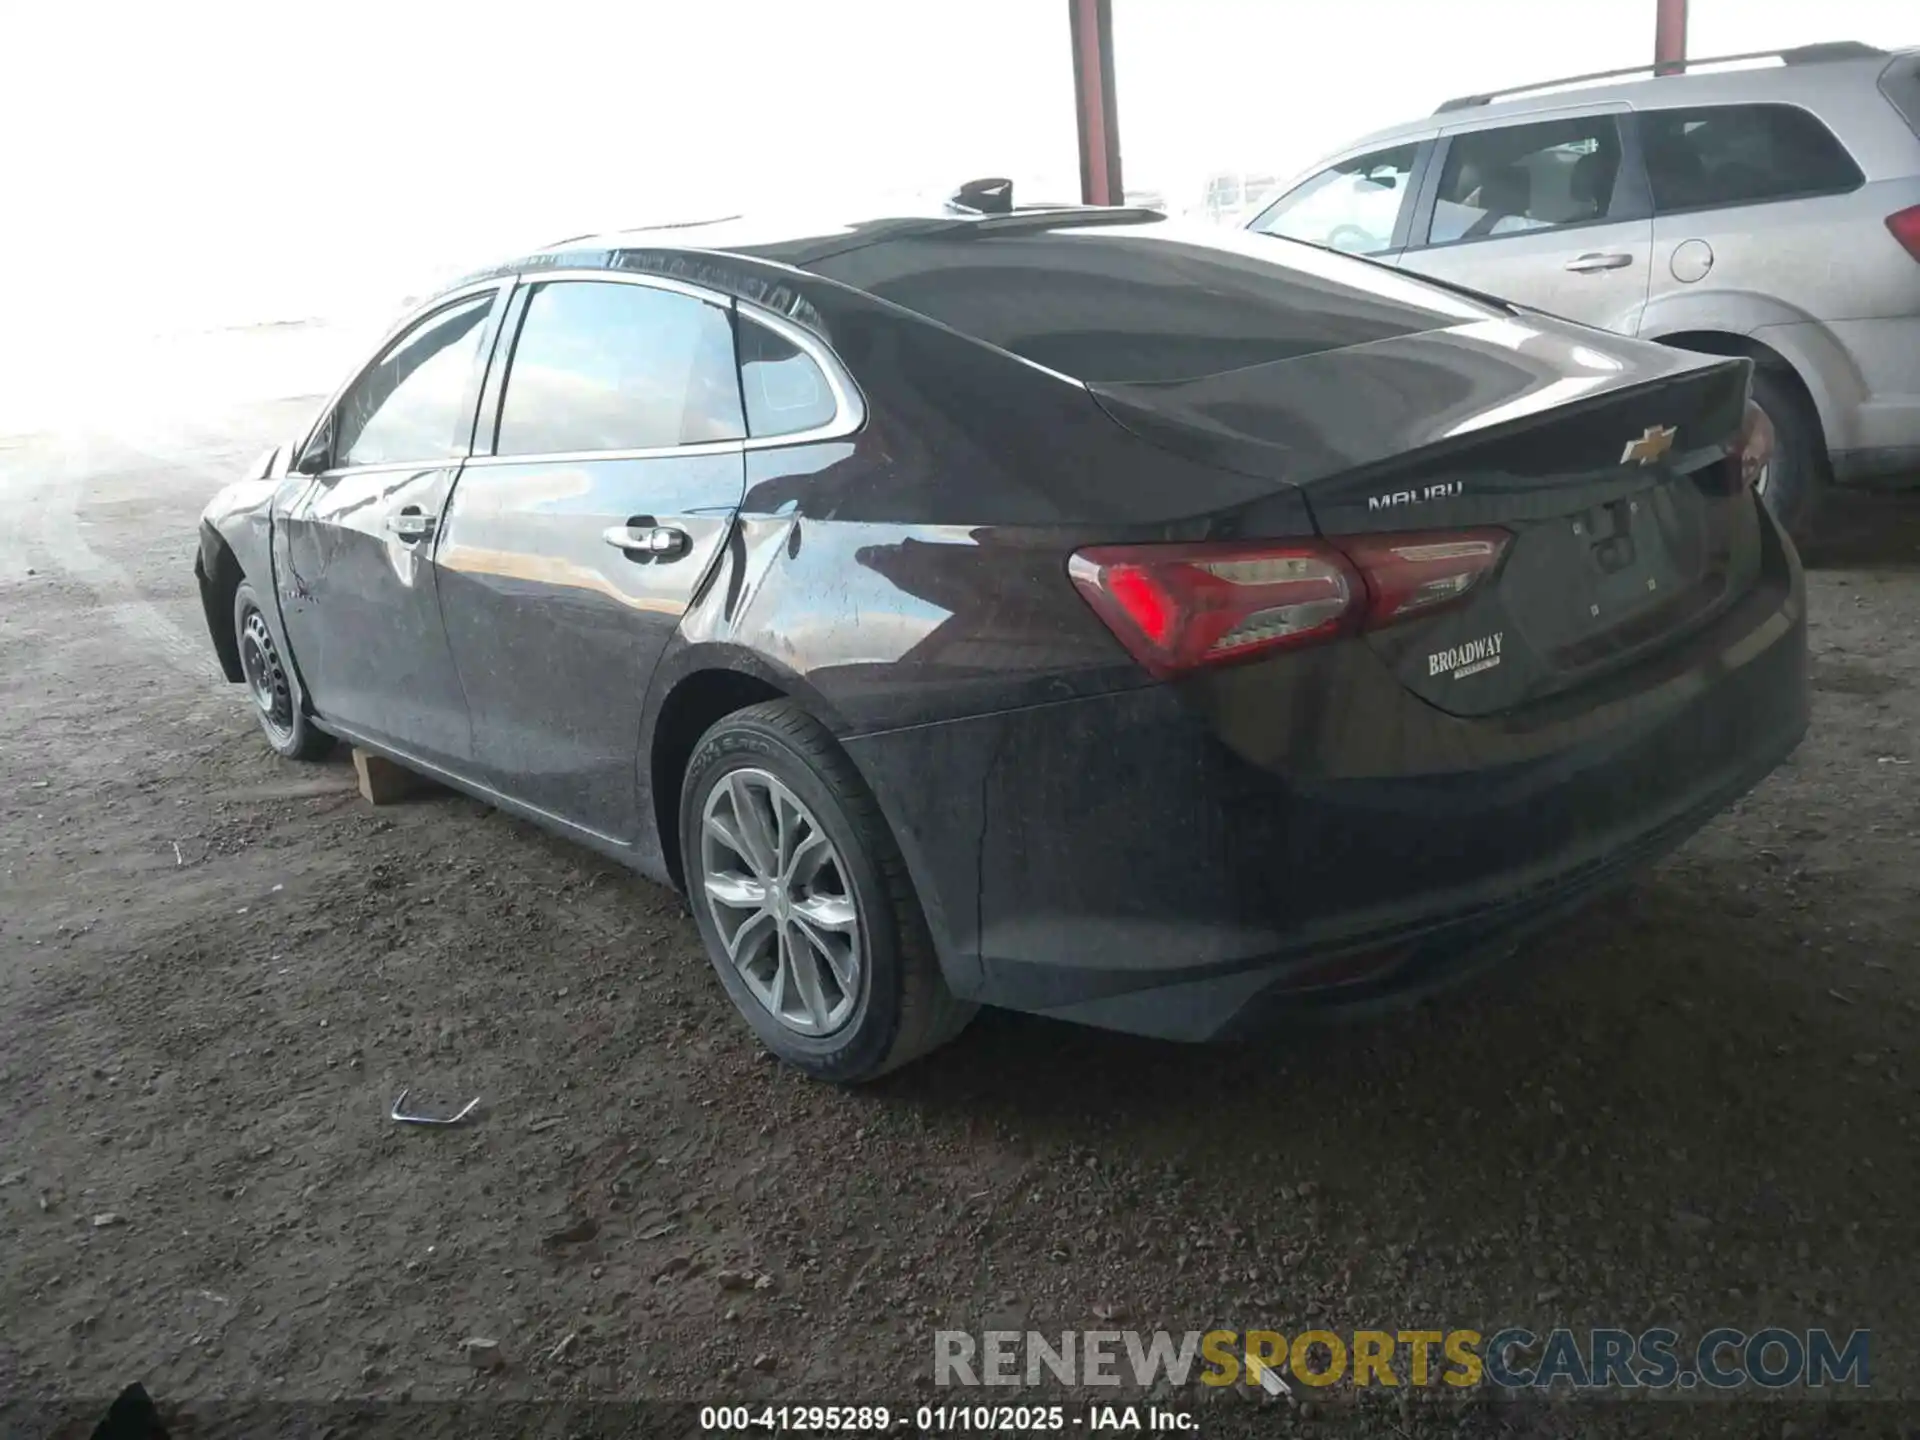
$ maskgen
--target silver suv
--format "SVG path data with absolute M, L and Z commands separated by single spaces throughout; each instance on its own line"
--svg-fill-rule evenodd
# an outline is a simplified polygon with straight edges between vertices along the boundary
M 1605 329 L 1699 351 L 1750 356 L 1756 361 L 1755 396 L 1778 432 L 1777 456 L 1763 479 L 1767 501 L 1790 530 L 1804 534 L 1825 481 L 1920 480 L 1920 48 L 1892 52 L 1845 42 L 1688 63 L 1682 73 L 1610 72 L 1448 101 L 1431 118 L 1374 134 L 1321 163 L 1254 218 L 1248 228 L 1367 256 Z

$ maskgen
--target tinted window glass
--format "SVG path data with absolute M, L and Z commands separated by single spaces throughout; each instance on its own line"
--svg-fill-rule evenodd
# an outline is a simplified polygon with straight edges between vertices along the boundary
M 1371 255 L 1390 249 L 1396 218 L 1407 194 L 1417 146 L 1407 145 L 1342 162 L 1302 183 L 1267 210 L 1250 226 L 1255 230 L 1356 254 Z
M 755 437 L 789 435 L 828 424 L 836 413 L 836 401 L 819 366 L 795 345 L 768 328 L 743 317 L 739 327 L 741 376 L 749 433 Z
M 492 294 L 487 293 L 432 315 L 399 341 L 358 381 L 337 410 L 338 426 L 333 452 L 335 465 L 363 465 L 436 459 L 465 451 L 466 430 L 471 418 L 465 404 Z
M 1746 105 L 1644 112 L 1640 121 L 1655 206 L 1660 211 L 1754 203 L 1803 194 L 1848 190 L 1863 182 L 1861 172 L 1829 130 L 1809 112 L 1787 105 Z
M 729 317 L 723 308 L 681 294 L 636 285 L 593 282 L 554 282 L 537 288 L 529 301 L 507 375 L 496 452 L 504 455 L 651 448 L 743 438 L 745 434 Z
M 1614 200 L 1622 153 L 1616 121 L 1609 115 L 1505 127 L 1455 135 L 1447 147 L 1428 239 L 1435 244 L 1527 233 L 1592 222 L 1614 216 Z

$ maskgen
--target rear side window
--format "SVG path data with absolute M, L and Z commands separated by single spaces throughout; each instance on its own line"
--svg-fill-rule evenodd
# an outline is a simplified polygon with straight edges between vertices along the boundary
M 1618 125 L 1613 115 L 1604 114 L 1532 124 L 1507 126 L 1454 135 L 1447 146 L 1429 232 L 1429 243 L 1439 244 L 1495 238 L 1628 217 L 1616 201 L 1623 154 Z
M 1346 160 L 1301 183 L 1262 214 L 1248 227 L 1256 231 L 1310 243 L 1353 254 L 1374 255 L 1391 248 L 1397 217 L 1406 200 L 1418 146 L 1406 145 Z
M 760 438 L 792 435 L 826 426 L 838 412 L 835 396 L 818 364 L 801 349 L 769 328 L 742 315 L 739 327 L 741 382 L 749 436 Z
M 585 281 L 556 281 L 535 288 L 527 306 L 507 374 L 495 454 L 519 455 L 659 448 L 743 438 L 745 433 L 729 316 L 724 308 L 680 293 L 640 285 Z
M 1797 196 L 1848 191 L 1863 183 L 1862 173 L 1834 135 L 1811 113 L 1787 104 L 1753 104 L 1642 112 L 1639 119 L 1656 212 L 1666 212 L 1759 203 Z

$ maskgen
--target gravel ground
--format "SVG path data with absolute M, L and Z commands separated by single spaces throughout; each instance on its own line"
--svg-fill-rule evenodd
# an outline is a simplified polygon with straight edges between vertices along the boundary
M 1674 1326 L 1872 1328 L 1873 1397 L 1920 1401 L 1916 1118 L 1920 827 L 1920 503 L 1843 505 L 1812 577 L 1815 728 L 1793 761 L 1632 891 L 1543 938 L 1516 969 L 1408 1015 L 1221 1049 L 1185 1049 L 988 1012 L 952 1047 L 872 1088 L 842 1093 L 773 1066 L 734 1020 L 678 898 L 471 800 L 440 794 L 375 812 L 358 800 L 346 762 L 294 767 L 266 754 L 236 688 L 217 683 L 189 578 L 194 516 L 215 485 L 311 406 L 252 398 L 232 368 L 226 409 L 101 404 L 112 425 L 70 420 L 0 442 L 0 1397 L 99 1400 L 135 1378 L 166 1400 L 931 1399 L 933 1330 Z M 1328 1391 L 1319 1411 L 1207 1395 L 1215 1430 L 1530 1433 L 1890 1433 L 1916 1416 L 1904 1403 L 1512 1407 L 1433 1394 L 1364 1404 Z M 437 1106 L 483 1097 L 478 1123 L 452 1132 L 402 1130 L 385 1117 L 399 1089 Z M 497 1340 L 503 1368 L 478 1372 L 461 1350 L 476 1335 Z

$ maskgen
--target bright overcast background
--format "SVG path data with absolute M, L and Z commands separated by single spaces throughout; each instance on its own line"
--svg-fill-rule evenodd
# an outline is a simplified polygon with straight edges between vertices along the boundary
M 34 282 L 0 336 L 0 356 L 48 324 L 124 333 L 329 315 L 356 304 L 382 306 L 468 265 L 597 227 L 779 207 L 805 197 L 853 213 L 983 174 L 1016 175 L 1030 198 L 1078 198 L 1066 0 L 728 0 L 497 6 L 489 0 L 250 0 L 117 4 L 23 2 L 0 8 L 0 114 L 8 171 L 0 254 Z M 1128 189 L 1156 191 L 1175 212 L 1196 205 L 1210 172 L 1292 172 L 1356 133 L 1426 112 L 1449 94 L 1647 60 L 1653 43 L 1655 0 L 1114 0 L 1120 128 Z M 1920 43 L 1916 0 L 1693 0 L 1690 47 L 1695 56 L 1845 37 L 1892 46 Z

